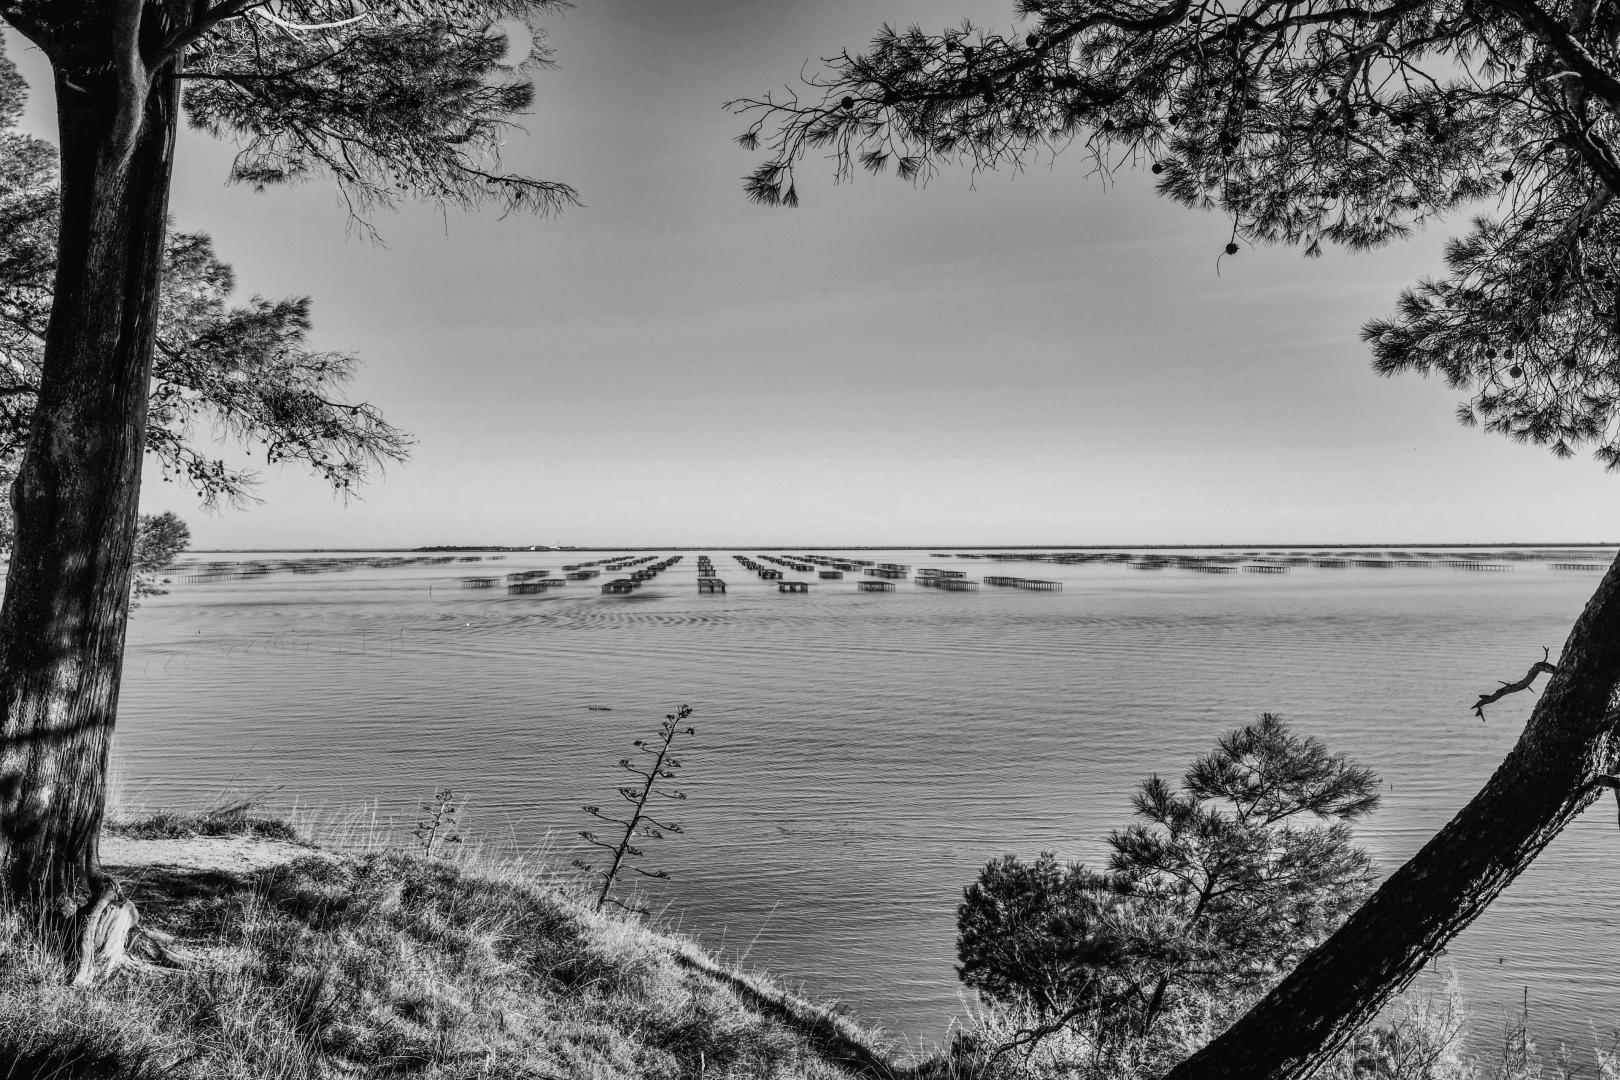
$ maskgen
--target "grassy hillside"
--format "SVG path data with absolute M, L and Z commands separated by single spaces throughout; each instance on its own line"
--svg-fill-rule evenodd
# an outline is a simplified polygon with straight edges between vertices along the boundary
M 398 850 L 346 855 L 312 848 L 289 863 L 248 873 L 151 867 L 123 875 L 141 906 L 143 922 L 168 933 L 202 960 L 194 969 L 168 975 L 126 972 L 93 991 L 66 986 L 61 965 L 9 914 L 0 925 L 0 1065 L 14 1062 L 7 1078 L 310 1078 L 364 1076 L 597 1080 L 692 1077 L 838 1078 L 889 1074 L 871 1036 L 845 1019 L 759 979 L 723 968 L 689 941 L 655 932 L 631 918 L 593 912 L 565 892 L 512 871 L 424 858 Z M 123 831 L 138 838 L 232 832 L 286 840 L 287 827 L 238 815 L 234 821 L 168 817 L 137 823 Z
M 119 873 L 149 925 L 195 956 L 195 966 L 172 974 L 126 971 L 93 990 L 70 987 L 64 966 L 15 913 L 0 911 L 0 1080 L 326 1080 L 332 1078 L 623 1080 L 670 1078 L 773 1080 L 1144 1080 L 1203 1043 L 1242 1002 L 1189 1014 L 1164 1055 L 1089 1037 L 1082 1024 L 1011 1052 L 997 1050 L 1020 1040 L 1020 1016 L 984 1008 L 928 1059 L 905 1062 L 875 1034 L 758 976 L 727 969 L 687 939 L 656 932 L 632 916 L 594 912 L 569 889 L 529 869 L 466 857 L 433 860 L 400 848 L 352 853 L 309 845 L 283 820 L 256 818 L 238 804 L 195 815 L 156 814 L 109 830 L 121 841 L 187 842 Z M 1499 1054 L 1468 1055 L 1466 1015 L 1453 983 L 1445 991 L 1404 1000 L 1321 1070 L 1328 1080 L 1526 1080 L 1555 1076 L 1620 1080 L 1620 1034 L 1583 1053 L 1540 1054 L 1521 1023 L 1506 1030 Z M 186 870 L 165 863 L 193 856 L 215 868 Z

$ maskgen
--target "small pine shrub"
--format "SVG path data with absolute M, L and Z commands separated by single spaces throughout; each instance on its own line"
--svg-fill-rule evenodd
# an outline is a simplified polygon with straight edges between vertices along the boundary
M 1197 759 L 1175 786 L 1156 775 L 1143 783 L 1132 802 L 1137 822 L 1109 837 L 1112 852 L 1106 873 L 1060 864 L 1050 852 L 1028 865 L 1011 855 L 991 862 L 966 892 L 958 913 L 959 976 L 986 1000 L 1031 1017 L 1018 1040 L 1048 1038 L 1073 1023 L 1092 1033 L 1101 1045 L 1139 1044 L 1152 1057 L 1160 1026 L 1199 1002 L 1229 1002 L 1261 992 L 1329 934 L 1372 889 L 1371 858 L 1352 842 L 1350 824 L 1373 811 L 1378 801 L 1376 775 L 1311 739 L 1294 736 L 1280 719 L 1268 713 L 1257 722 L 1221 737 L 1214 751 Z

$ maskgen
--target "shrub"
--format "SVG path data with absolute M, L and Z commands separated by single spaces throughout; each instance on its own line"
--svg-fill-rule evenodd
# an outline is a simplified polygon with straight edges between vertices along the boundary
M 158 577 L 190 543 L 189 527 L 171 511 L 159 515 L 141 515 L 139 519 L 132 563 L 132 594 L 136 599 L 167 594 L 160 586 L 169 582 Z
M 1107 878 L 1075 864 L 1061 865 L 1051 852 L 1044 852 L 1031 864 L 1010 855 L 991 861 L 965 892 L 958 919 L 959 978 L 987 999 L 1021 1007 L 1044 1019 L 1060 1014 L 1079 1001 L 1098 1008 L 1119 989 L 1111 974 L 1124 962 L 1123 942 L 1109 920 L 1119 899 L 1109 890 Z
M 1377 806 L 1377 777 L 1311 738 L 1296 737 L 1277 716 L 1268 715 L 1219 739 L 1215 750 L 1193 762 L 1176 788 L 1156 775 L 1142 784 L 1132 803 L 1138 821 L 1109 836 L 1112 853 L 1105 873 L 1059 863 L 1050 853 L 1027 865 L 1011 855 L 991 862 L 966 892 L 958 913 L 960 977 L 989 1001 L 1027 1012 L 1034 1020 L 1021 1028 L 1020 1042 L 1041 1039 L 1078 1020 L 1100 1045 L 1147 1042 L 1165 1017 L 1180 1010 L 1251 999 L 1335 928 L 1372 888 L 1372 863 L 1352 842 L 1350 824 Z

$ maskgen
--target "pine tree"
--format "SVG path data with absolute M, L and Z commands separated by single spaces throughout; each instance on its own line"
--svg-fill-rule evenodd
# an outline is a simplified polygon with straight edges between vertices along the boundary
M 768 153 L 746 182 L 749 198 L 772 205 L 799 202 L 797 172 L 809 153 L 827 154 L 842 181 L 863 169 L 923 182 L 945 167 L 1018 168 L 1051 154 L 1079 153 L 1104 174 L 1124 165 L 1151 169 L 1163 197 L 1219 214 L 1232 225 L 1226 255 L 1258 243 L 1362 249 L 1388 243 L 1465 206 L 1494 205 L 1449 249 L 1447 277 L 1408 288 L 1394 315 L 1365 325 L 1377 372 L 1436 372 L 1465 394 L 1458 417 L 1563 455 L 1588 447 L 1611 468 L 1620 465 L 1620 152 L 1620 10 L 1586 0 L 1396 0 L 1367 4 L 1308 0 L 1017 0 L 1018 29 L 999 33 L 965 23 L 940 32 L 884 27 L 865 51 L 840 53 L 808 77 L 806 94 L 737 100 L 731 106 L 751 119 L 738 142 Z M 1296 1077 L 1308 1073 L 1483 910 L 1577 814 L 1620 779 L 1620 561 L 1616 561 L 1577 620 L 1521 738 L 1477 797 L 1234 1027 L 1170 1074 L 1171 1079 Z
M 1350 826 L 1377 807 L 1377 776 L 1310 738 L 1298 738 L 1278 717 L 1266 713 L 1257 722 L 1226 734 L 1173 785 L 1156 775 L 1142 783 L 1132 802 L 1137 821 L 1111 835 L 1109 867 L 1102 874 L 1077 865 L 1061 866 L 1049 852 L 1027 866 L 1011 855 L 988 864 L 959 907 L 959 975 L 987 998 L 1025 1008 L 1037 1021 L 1019 1037 L 1032 1042 L 1072 1022 L 1082 1022 L 1101 1043 L 1147 1045 L 1161 1019 L 1189 1002 L 1241 1001 L 1268 987 L 1339 924 L 1372 889 L 1371 858 L 1352 842 Z
M 82 977 L 95 977 L 97 953 L 115 958 L 132 913 L 100 866 L 97 841 L 104 806 L 106 757 L 114 721 L 131 579 L 141 460 L 147 448 L 151 374 L 160 329 L 169 194 L 178 119 L 238 143 L 232 178 L 258 186 L 325 178 L 336 184 L 356 216 L 408 196 L 459 206 L 550 212 L 574 200 L 566 185 L 506 173 L 497 163 L 501 136 L 533 97 L 530 74 L 549 60 L 536 20 L 554 0 L 84 0 L 0 0 L 0 18 L 36 46 L 51 67 L 57 104 L 60 189 L 51 302 L 43 327 L 36 397 L 13 495 L 15 538 L 0 619 L 0 888 L 57 915 L 79 945 Z M 530 40 L 509 60 L 510 30 Z

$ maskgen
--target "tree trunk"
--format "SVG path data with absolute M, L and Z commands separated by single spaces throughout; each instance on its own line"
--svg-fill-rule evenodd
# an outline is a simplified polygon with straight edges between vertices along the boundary
M 61 25 L 33 36 L 53 63 L 61 144 L 61 224 L 54 301 L 47 329 L 41 386 L 26 453 L 11 493 L 16 531 L 0 624 L 0 888 L 69 916 L 88 910 L 103 886 L 97 840 L 104 808 L 106 766 L 119 688 L 169 186 L 178 108 L 177 83 L 166 69 L 149 76 L 142 55 L 154 55 L 167 21 L 159 4 L 111 2 L 59 7 Z
M 1325 942 L 1305 958 L 1288 977 L 1221 1036 L 1167 1074 L 1166 1080 L 1279 1080 L 1305 1076 L 1367 1021 L 1516 877 L 1564 827 L 1605 789 L 1599 779 L 1615 772 L 1620 760 L 1620 561 L 1615 560 L 1572 630 L 1551 680 L 1519 740 L 1482 790 Z

